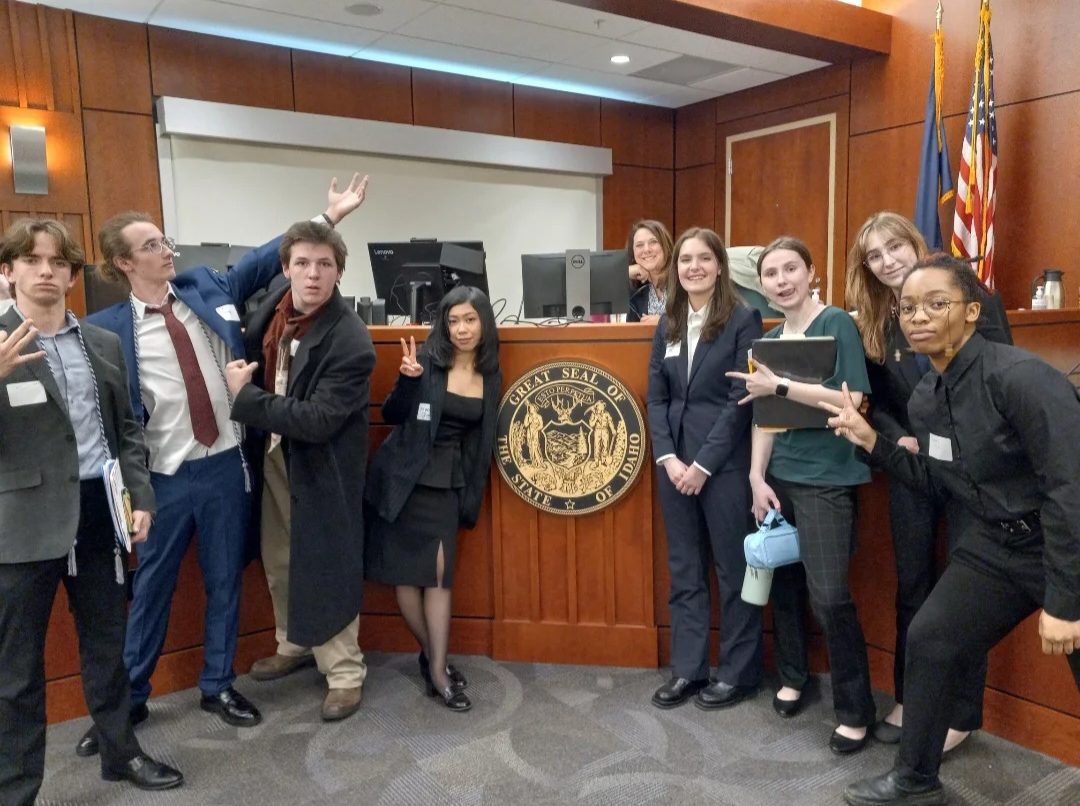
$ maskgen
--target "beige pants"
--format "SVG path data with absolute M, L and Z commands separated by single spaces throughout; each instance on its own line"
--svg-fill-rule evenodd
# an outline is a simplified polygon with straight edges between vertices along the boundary
M 296 645 L 286 640 L 289 591 L 290 538 L 290 492 L 282 449 L 279 444 L 265 456 L 264 483 L 261 512 L 261 544 L 262 560 L 272 601 L 279 654 L 296 657 L 313 654 L 320 672 L 325 675 L 330 689 L 354 688 L 362 685 L 366 676 L 366 667 L 358 642 L 359 615 L 346 627 L 324 644 L 309 648 Z

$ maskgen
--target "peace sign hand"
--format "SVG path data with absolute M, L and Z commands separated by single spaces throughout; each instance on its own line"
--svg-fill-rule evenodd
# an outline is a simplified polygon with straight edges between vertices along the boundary
M 400 370 L 401 374 L 411 378 L 419 378 L 423 373 L 423 368 L 416 360 L 417 351 L 414 337 L 410 337 L 407 344 L 404 338 L 400 339 L 403 352 L 402 360 Z
M 17 367 L 23 364 L 42 359 L 46 355 L 44 351 L 37 351 L 33 353 L 22 354 L 22 350 L 37 336 L 37 330 L 30 319 L 24 319 L 21 324 L 9 334 L 4 330 L 0 330 L 0 379 L 5 378 Z
M 868 452 L 872 451 L 877 439 L 877 433 L 867 420 L 860 413 L 852 398 L 846 382 L 841 385 L 844 404 L 842 408 L 820 400 L 818 405 L 835 416 L 828 418 L 828 426 L 834 429 L 835 434 L 846 439 L 857 446 L 862 448 Z

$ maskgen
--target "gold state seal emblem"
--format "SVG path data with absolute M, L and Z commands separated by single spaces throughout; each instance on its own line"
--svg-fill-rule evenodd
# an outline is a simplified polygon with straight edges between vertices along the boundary
M 575 361 L 561 361 L 539 365 L 513 383 L 501 402 L 498 423 L 498 469 L 513 491 L 538 508 L 555 514 L 577 514 L 593 512 L 609 505 L 629 491 L 645 460 L 643 415 L 633 395 L 622 382 L 597 365 Z

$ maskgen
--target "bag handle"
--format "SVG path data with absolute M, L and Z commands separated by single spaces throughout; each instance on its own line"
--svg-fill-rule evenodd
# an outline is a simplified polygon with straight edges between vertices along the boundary
M 786 526 L 787 522 L 778 510 L 770 508 L 761 524 L 762 529 L 769 529 Z

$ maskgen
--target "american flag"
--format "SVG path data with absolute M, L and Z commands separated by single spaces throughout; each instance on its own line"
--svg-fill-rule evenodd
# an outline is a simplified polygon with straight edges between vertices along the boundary
M 990 32 L 990 0 L 982 0 L 975 63 L 975 73 L 958 177 L 954 227 L 951 244 L 954 255 L 972 260 L 980 280 L 990 288 L 994 287 L 993 266 L 994 235 L 993 231 L 998 145 L 993 90 L 993 53 Z

